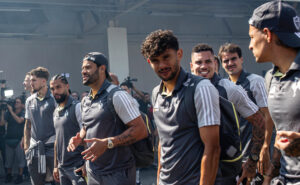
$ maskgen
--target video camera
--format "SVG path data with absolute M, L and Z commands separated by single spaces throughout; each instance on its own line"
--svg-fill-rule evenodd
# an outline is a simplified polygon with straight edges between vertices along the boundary
M 134 87 L 133 86 L 132 82 L 136 82 L 139 80 L 135 78 L 131 78 L 129 75 L 128 77 L 124 79 L 123 84 L 125 84 L 130 88 Z
M 8 89 L 6 86 L 6 80 L 2 79 L 0 79 L 0 111 L 3 110 L 7 110 L 7 105 L 9 105 L 13 107 L 15 102 L 15 101 L 16 100 L 9 98 L 13 96 L 13 91 L 12 89 Z

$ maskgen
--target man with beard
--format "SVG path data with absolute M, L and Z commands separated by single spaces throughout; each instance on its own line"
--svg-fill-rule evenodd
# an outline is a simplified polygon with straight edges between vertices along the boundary
M 212 83 L 218 90 L 220 95 L 224 98 L 233 103 L 238 113 L 244 118 L 250 122 L 253 126 L 253 136 L 251 139 L 253 143 L 251 150 L 251 154 L 259 156 L 261 147 L 262 147 L 264 140 L 265 122 L 262 115 L 258 110 L 258 107 L 251 101 L 242 87 L 236 85 L 228 79 L 221 79 L 216 73 L 218 66 L 212 47 L 206 44 L 198 44 L 192 49 L 191 60 L 191 64 L 190 62 L 191 69 L 195 75 L 204 77 L 209 79 Z M 229 162 L 220 162 L 221 173 L 217 175 L 217 180 L 216 184 L 236 184 L 236 177 L 240 173 L 241 167 L 241 160 L 236 161 L 228 163 Z M 256 166 L 256 162 L 249 158 L 246 163 L 243 170 L 245 175 L 240 180 L 247 177 L 250 181 L 255 175 Z M 267 164 L 270 162 L 268 157 L 265 162 Z M 262 160 L 259 166 L 263 166 L 263 162 Z M 262 173 L 262 169 L 258 170 Z
M 68 148 L 69 151 L 74 151 L 81 143 L 86 142 L 88 148 L 82 153 L 87 161 L 87 173 L 89 185 L 131 185 L 135 184 L 135 161 L 129 145 L 146 137 L 147 133 L 145 124 L 139 112 L 138 107 L 131 96 L 123 90 L 113 91 L 112 104 L 118 117 L 108 108 L 108 96 L 111 91 L 118 87 L 110 83 L 111 79 L 107 70 L 108 64 L 108 60 L 102 53 L 96 52 L 92 52 L 83 57 L 82 68 L 82 76 L 84 85 L 91 87 L 89 95 L 83 98 L 81 107 L 82 113 L 82 119 L 83 127 L 77 135 L 71 138 Z
M 81 153 L 84 149 L 83 146 L 79 146 L 74 152 L 68 152 L 67 148 L 70 138 L 80 131 L 81 126 L 81 116 L 80 105 L 79 101 L 74 99 L 69 92 L 69 85 L 67 80 L 65 76 L 61 75 L 55 75 L 50 82 L 50 88 L 53 96 L 58 104 L 54 112 L 53 116 L 53 120 L 56 134 L 56 138 L 54 148 L 54 168 L 53 175 L 54 179 L 62 185 L 86 185 L 84 177 L 86 175 L 84 161 L 82 158 Z M 82 173 L 82 175 L 76 175 L 76 171 Z
M 272 159 L 272 164 L 267 173 L 264 184 L 270 184 L 271 179 L 274 178 L 271 183 L 273 185 L 283 184 L 292 185 L 300 185 L 300 158 L 299 154 L 300 140 L 300 108 L 300 53 L 300 18 L 294 7 L 281 1 L 271 1 L 260 6 L 255 9 L 249 21 L 249 31 L 250 41 L 249 48 L 252 52 L 255 58 L 257 63 L 272 62 L 274 67 L 266 76 L 268 92 L 268 100 L 270 113 L 275 125 L 277 131 L 278 131 Z
M 211 84 L 209 80 L 192 75 L 186 72 L 181 68 L 180 63 L 183 53 L 179 46 L 177 39 L 170 30 L 157 30 L 148 35 L 142 44 L 141 49 L 142 54 L 155 72 L 162 80 L 159 86 L 155 87 L 152 94 L 153 109 L 154 119 L 157 127 L 159 138 L 158 156 L 159 162 L 157 176 L 157 184 L 160 185 L 168 184 L 173 185 L 179 185 L 183 184 L 188 185 L 213 185 L 216 177 L 220 155 L 219 134 L 220 117 L 219 102 L 219 94 L 215 87 Z
M 30 72 L 30 82 L 32 89 L 35 93 L 30 96 L 26 101 L 25 110 L 25 114 L 24 141 L 24 148 L 25 152 L 32 183 L 34 185 L 42 185 L 46 183 L 46 181 L 53 181 L 52 175 L 54 162 L 53 157 L 54 151 L 55 131 L 53 123 L 53 112 L 55 108 L 55 100 L 52 95 L 47 85 L 47 82 L 49 77 L 49 73 L 47 69 L 43 67 L 37 67 Z

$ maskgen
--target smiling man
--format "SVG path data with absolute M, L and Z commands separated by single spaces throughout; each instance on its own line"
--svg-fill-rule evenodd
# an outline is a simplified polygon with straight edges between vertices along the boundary
M 179 47 L 177 39 L 170 30 L 157 30 L 148 35 L 142 44 L 141 51 L 144 57 L 161 80 L 161 84 L 153 89 L 152 98 L 154 119 L 157 127 L 159 138 L 158 156 L 159 162 L 157 176 L 157 185 L 213 185 L 215 181 L 218 165 L 220 153 L 219 136 L 220 114 L 218 93 L 214 86 L 208 80 L 190 74 L 184 71 L 180 64 L 183 52 Z
M 219 92 L 219 95 L 233 103 L 238 113 L 245 119 L 250 122 L 253 126 L 253 137 L 250 139 L 253 144 L 252 148 L 250 148 L 252 157 L 253 155 L 259 156 L 264 140 L 265 122 L 262 115 L 258 110 L 258 107 L 251 101 L 242 87 L 236 85 L 228 79 L 221 79 L 216 73 L 218 65 L 215 59 L 213 49 L 209 45 L 205 44 L 198 44 L 193 48 L 191 56 L 191 64 L 190 62 L 191 70 L 195 75 L 204 77 L 209 79 Z M 224 185 L 237 183 L 235 177 L 239 175 L 241 168 L 241 160 L 236 160 L 238 161 L 227 163 L 229 162 L 220 162 L 220 172 L 217 176 L 216 185 L 224 184 Z M 241 182 L 246 177 L 250 182 L 255 175 L 256 165 L 257 161 L 251 160 L 251 158 L 244 164 L 243 174 L 240 179 Z M 263 160 L 260 166 L 263 166 Z M 267 163 L 269 159 L 268 157 Z
M 255 9 L 252 16 L 249 21 L 249 35 L 251 39 L 249 47 L 258 63 L 272 62 L 274 66 L 270 73 L 266 74 L 267 87 L 269 91 L 268 99 L 271 116 L 274 121 L 279 136 L 276 142 L 272 159 L 272 165 L 267 174 L 264 184 L 270 184 L 271 179 L 274 178 L 271 183 L 273 185 L 284 184 L 293 185 L 300 184 L 300 158 L 299 153 L 300 139 L 300 113 L 299 109 L 300 103 L 300 40 L 300 18 L 294 7 L 281 1 L 272 1 L 262 5 Z
M 83 84 L 91 88 L 89 95 L 83 98 L 81 106 L 83 127 L 80 132 L 76 136 L 72 137 L 69 143 L 68 150 L 73 152 L 81 143 L 86 142 L 88 148 L 82 153 L 87 161 L 87 167 L 88 185 L 131 185 L 135 184 L 136 177 L 135 170 L 135 161 L 129 145 L 146 137 L 147 133 L 146 127 L 138 109 L 138 105 L 134 102 L 133 97 L 123 90 L 114 92 L 112 97 L 112 101 L 108 101 L 109 94 L 113 89 L 118 87 L 110 83 L 111 79 L 107 69 L 108 65 L 108 60 L 102 53 L 96 52 L 90 52 L 82 59 L 82 76 Z M 109 109 L 108 102 L 112 102 L 116 115 Z

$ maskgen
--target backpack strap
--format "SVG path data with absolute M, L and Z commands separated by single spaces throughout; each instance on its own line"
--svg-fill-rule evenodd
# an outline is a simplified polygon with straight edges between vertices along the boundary
M 216 87 L 219 93 L 219 95 L 226 99 L 228 99 L 227 92 L 225 88 L 219 85 L 220 80 L 221 80 L 220 76 L 215 73 L 212 79 L 211 78 L 211 83 Z
M 184 102 L 186 106 L 190 107 L 190 111 L 189 109 L 187 112 L 190 118 L 193 122 L 197 122 L 197 115 L 195 120 L 196 111 L 195 104 L 194 100 L 195 90 L 199 82 L 205 78 L 199 76 L 195 76 L 188 73 L 188 76 L 185 82 L 187 86 L 185 92 Z M 192 98 L 192 101 L 189 100 L 189 98 Z

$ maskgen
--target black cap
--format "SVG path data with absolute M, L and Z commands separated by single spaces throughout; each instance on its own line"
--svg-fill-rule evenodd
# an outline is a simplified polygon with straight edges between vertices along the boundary
M 98 66 L 105 65 L 106 67 L 105 73 L 106 75 L 107 80 L 112 81 L 112 80 L 108 72 L 108 61 L 104 54 L 103 54 L 99 52 L 91 52 L 87 54 L 83 59 L 83 61 L 86 60 L 93 62 Z
M 252 16 L 249 20 L 249 24 L 259 29 L 267 28 L 276 34 L 280 40 L 282 42 L 289 47 L 296 48 L 300 47 L 300 18 L 297 14 L 296 10 L 290 5 L 286 3 L 279 1 L 272 1 L 264 4 L 255 9 Z

